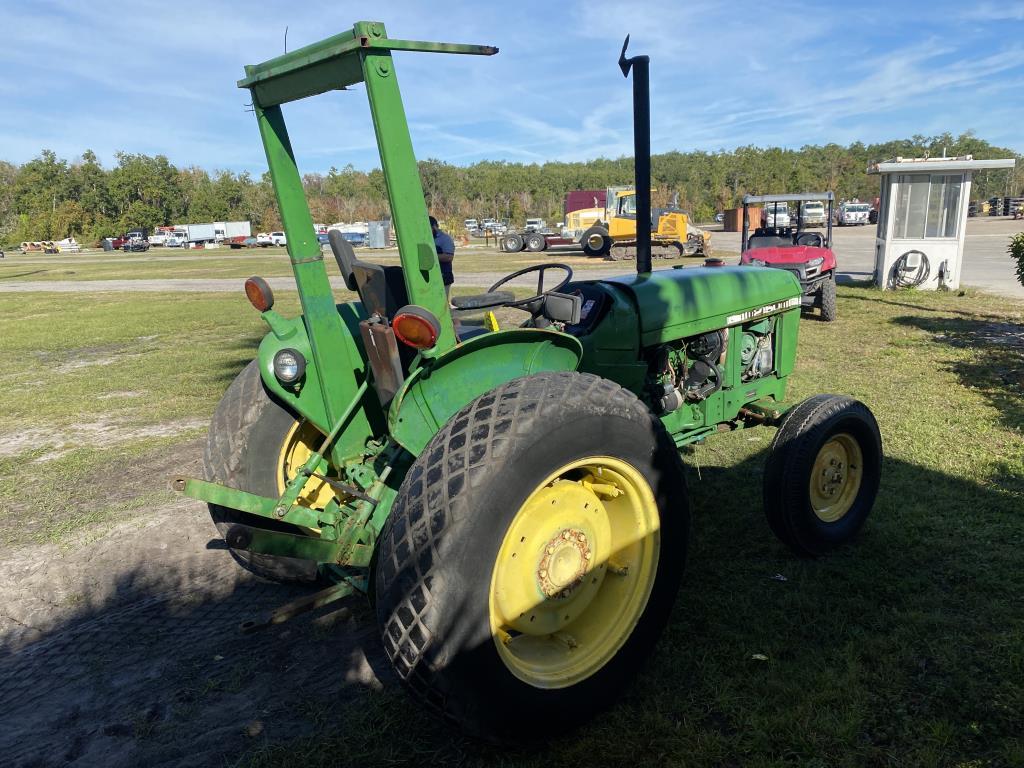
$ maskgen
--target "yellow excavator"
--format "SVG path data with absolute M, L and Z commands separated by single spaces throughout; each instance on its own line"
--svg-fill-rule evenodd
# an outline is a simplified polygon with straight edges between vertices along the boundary
M 607 258 L 613 260 L 635 258 L 637 232 L 636 209 L 636 190 L 632 187 L 608 187 L 606 195 L 605 217 L 597 221 L 581 235 L 580 245 L 587 256 Z M 661 208 L 653 207 L 651 213 L 651 240 L 653 257 L 674 258 L 681 256 L 711 256 L 711 234 L 692 225 L 687 214 L 680 209 L 675 201 L 667 207 Z

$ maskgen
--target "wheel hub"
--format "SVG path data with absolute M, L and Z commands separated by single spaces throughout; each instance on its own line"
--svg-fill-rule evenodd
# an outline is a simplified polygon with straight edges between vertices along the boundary
M 545 596 L 552 599 L 565 599 L 571 596 L 573 590 L 581 584 L 592 559 L 592 551 L 585 532 L 577 528 L 567 528 L 552 538 L 545 547 L 537 569 L 537 582 Z
M 810 499 L 812 508 L 816 516 L 823 521 L 830 523 L 838 521 L 852 508 L 861 485 L 863 454 L 859 445 L 852 435 L 841 433 L 830 438 L 821 448 L 813 466 L 810 481 Z
M 563 687 L 585 678 L 601 668 L 626 641 L 640 617 L 654 583 L 660 549 L 658 507 L 647 480 L 635 468 L 613 457 L 595 457 L 571 462 L 553 473 L 526 499 L 507 529 L 492 572 L 489 605 L 491 630 L 499 655 L 510 671 L 526 683 L 543 688 Z

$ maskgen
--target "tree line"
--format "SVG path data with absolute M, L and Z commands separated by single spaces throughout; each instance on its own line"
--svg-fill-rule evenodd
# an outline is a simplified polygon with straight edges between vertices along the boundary
M 0 160 L 0 242 L 61 239 L 70 235 L 86 243 L 138 227 L 147 228 L 187 222 L 250 220 L 256 230 L 271 231 L 281 226 L 269 176 L 176 167 L 165 157 L 118 152 L 114 167 L 104 167 L 91 150 L 70 162 L 45 149 L 39 156 L 19 166 Z M 744 194 L 834 190 L 838 198 L 871 201 L 878 195 L 878 178 L 865 173 L 868 164 L 890 158 L 973 154 L 978 159 L 1021 156 L 967 133 L 956 137 L 948 133 L 873 144 L 809 145 L 796 149 L 746 146 L 730 151 L 677 151 L 651 156 L 656 204 L 663 205 L 674 199 L 698 221 L 708 221 L 716 212 L 737 205 Z M 634 160 L 625 158 L 531 164 L 488 161 L 460 167 L 433 158 L 418 163 L 426 201 L 432 213 L 454 230 L 463 218 L 495 217 L 520 224 L 527 215 L 560 221 L 566 191 L 631 184 Z M 379 220 L 389 216 L 384 177 L 379 168 L 364 172 L 349 166 L 302 177 L 315 222 Z M 1024 171 L 1019 161 L 1016 170 L 986 172 L 975 177 L 972 199 L 1023 193 Z

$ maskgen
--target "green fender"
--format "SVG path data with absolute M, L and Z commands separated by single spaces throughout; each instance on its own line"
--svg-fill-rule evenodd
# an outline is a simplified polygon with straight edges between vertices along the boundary
M 572 371 L 576 369 L 582 356 L 582 347 L 576 338 L 559 332 L 535 329 L 516 329 L 485 334 L 468 339 L 412 373 L 392 401 L 388 416 L 389 432 L 393 439 L 414 455 L 419 455 L 430 440 L 451 417 L 475 398 L 510 380 L 546 371 Z

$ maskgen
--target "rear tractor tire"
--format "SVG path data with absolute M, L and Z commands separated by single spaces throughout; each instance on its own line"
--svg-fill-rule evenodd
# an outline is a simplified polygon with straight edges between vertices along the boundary
M 272 397 L 262 382 L 258 361 L 254 360 L 235 378 L 218 405 L 211 423 L 204 455 L 204 474 L 207 480 L 259 495 L 277 497 L 283 492 L 287 481 L 324 439 L 322 434 L 308 423 L 299 419 Z M 280 582 L 315 581 L 319 575 L 316 564 L 306 560 L 255 553 L 232 545 L 243 538 L 239 525 L 280 531 L 300 535 L 314 535 L 312 531 L 296 526 L 211 504 L 208 509 L 218 530 L 225 539 L 233 556 L 241 565 L 259 576 Z M 322 508 L 332 495 L 331 487 L 312 478 L 298 499 L 300 504 Z
M 871 511 L 878 491 L 883 453 L 878 425 L 871 411 L 862 403 L 849 397 L 825 394 L 808 398 L 787 413 L 771 445 L 764 475 L 764 508 L 770 527 L 780 540 L 801 556 L 818 556 L 846 543 L 858 533 Z
M 688 504 L 681 462 L 666 429 L 635 396 L 609 381 L 585 374 L 558 371 L 517 379 L 491 390 L 462 409 L 432 439 L 406 475 L 377 547 L 376 608 L 385 650 L 397 673 L 415 698 L 469 732 L 497 743 L 541 739 L 566 731 L 614 703 L 651 651 L 668 618 L 679 587 L 688 539 Z
M 612 239 L 604 227 L 594 226 L 584 232 L 580 240 L 581 246 L 585 254 L 589 257 L 604 257 L 610 254 L 612 247 Z

